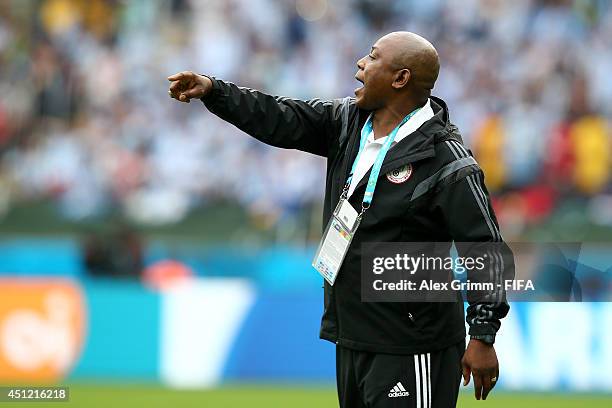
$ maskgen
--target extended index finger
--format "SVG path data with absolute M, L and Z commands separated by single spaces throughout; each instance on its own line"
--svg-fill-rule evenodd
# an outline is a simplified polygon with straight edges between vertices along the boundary
M 188 79 L 192 79 L 194 75 L 193 72 L 188 71 L 184 71 L 179 73 L 178 73 L 168 77 L 167 79 L 170 81 L 176 81 Z

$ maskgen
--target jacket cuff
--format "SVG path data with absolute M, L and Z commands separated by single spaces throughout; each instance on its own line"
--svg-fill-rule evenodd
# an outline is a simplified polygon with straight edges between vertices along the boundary
M 497 332 L 499 327 L 500 326 L 485 322 L 480 324 L 471 325 L 469 329 L 469 335 L 495 335 Z
M 206 77 L 210 79 L 212 83 L 212 88 L 209 93 L 199 99 L 205 104 L 209 102 L 213 102 L 216 97 L 223 93 L 222 81 L 219 80 L 212 76 L 207 75 L 203 74 L 199 74 Z

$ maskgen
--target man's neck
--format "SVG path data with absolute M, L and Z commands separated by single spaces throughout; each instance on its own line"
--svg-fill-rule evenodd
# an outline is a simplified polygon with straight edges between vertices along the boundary
M 414 102 L 404 102 L 400 104 L 391 104 L 381 108 L 373 112 L 373 126 L 374 138 L 375 140 L 386 136 L 394 130 L 406 116 L 416 109 L 424 105 Z

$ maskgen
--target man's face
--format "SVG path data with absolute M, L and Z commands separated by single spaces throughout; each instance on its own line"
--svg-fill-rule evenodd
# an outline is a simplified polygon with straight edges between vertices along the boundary
M 392 62 L 392 54 L 387 40 L 383 37 L 373 45 L 369 54 L 360 59 L 357 63 L 358 70 L 355 76 L 355 78 L 364 85 L 355 90 L 356 103 L 359 108 L 367 110 L 375 110 L 380 108 L 385 105 L 393 90 L 392 85 L 395 71 Z

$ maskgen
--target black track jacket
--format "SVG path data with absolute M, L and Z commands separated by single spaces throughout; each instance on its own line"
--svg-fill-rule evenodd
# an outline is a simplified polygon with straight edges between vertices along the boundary
M 365 242 L 502 242 L 501 236 L 483 179 L 483 173 L 463 145 L 457 129 L 450 121 L 446 104 L 440 98 L 430 97 L 435 116 L 390 149 L 385 157 L 371 207 L 365 213 L 333 287 L 324 283 L 324 309 L 319 337 L 356 350 L 397 354 L 411 354 L 437 351 L 465 339 L 464 307 L 462 302 L 450 303 L 362 302 L 360 294 L 361 244 Z M 338 201 L 359 147 L 360 131 L 370 112 L 358 109 L 353 98 L 324 101 L 316 99 L 305 101 L 269 95 L 212 78 L 213 88 L 202 100 L 209 111 L 261 141 L 272 146 L 301 150 L 328 158 L 323 221 L 325 227 Z M 495 334 L 509 309 L 505 298 L 498 302 L 470 304 L 466 312 L 471 334 Z M 410 163 L 414 172 L 406 182 L 399 184 L 391 183 L 384 174 Z M 369 171 L 358 184 L 349 201 L 359 212 Z

